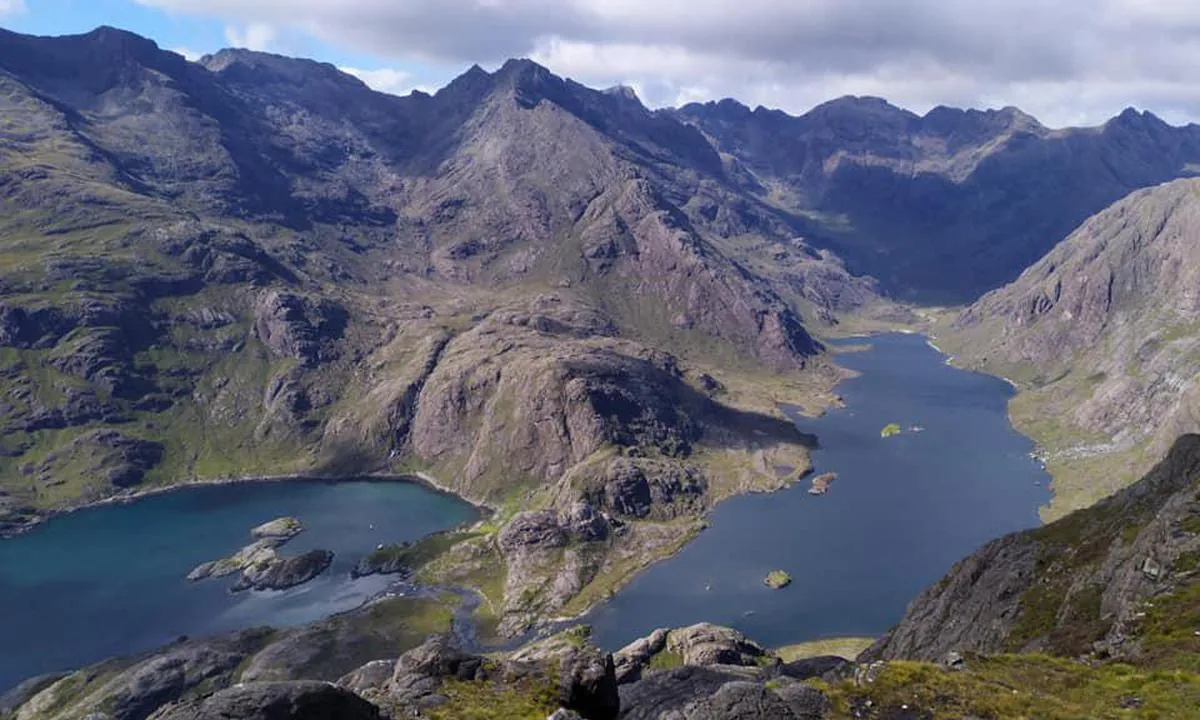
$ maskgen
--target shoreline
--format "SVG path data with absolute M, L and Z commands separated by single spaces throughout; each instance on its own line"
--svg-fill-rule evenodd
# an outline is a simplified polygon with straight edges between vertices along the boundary
M 70 505 L 65 507 L 39 511 L 34 520 L 13 529 L 0 530 L 0 541 L 17 538 L 42 526 L 54 519 L 77 512 L 112 505 L 124 505 L 155 496 L 204 487 L 218 487 L 235 485 L 298 482 L 317 482 L 334 483 L 358 481 L 413 484 L 434 492 L 449 496 L 469 505 L 481 514 L 471 525 L 496 513 L 495 509 L 483 503 L 472 500 L 454 492 L 427 473 L 420 471 L 404 473 L 388 473 L 376 471 L 341 475 L 306 475 L 302 474 L 256 475 L 186 480 L 171 484 L 126 490 L 100 499 Z

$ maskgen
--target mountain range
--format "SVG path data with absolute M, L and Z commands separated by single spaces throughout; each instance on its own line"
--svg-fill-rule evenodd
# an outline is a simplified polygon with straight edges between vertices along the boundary
M 832 362 L 822 339 L 876 328 L 927 328 L 914 303 L 972 303 L 939 316 L 938 337 L 961 363 L 1012 378 L 1022 391 L 1011 406 L 1016 425 L 1041 443 L 1056 479 L 1054 516 L 1090 504 L 1149 471 L 1182 432 L 1195 430 L 1196 235 L 1200 230 L 1200 126 L 1175 127 L 1131 109 L 1097 128 L 1048 129 L 1021 111 L 936 108 L 922 117 L 875 98 L 838 98 L 798 117 L 729 100 L 652 111 L 627 89 L 593 90 L 527 60 L 511 60 L 492 73 L 475 66 L 434 94 L 383 95 L 325 63 L 229 49 L 192 62 L 125 31 L 103 27 L 85 35 L 49 38 L 0 32 L 0 532 L 20 532 L 61 510 L 176 484 L 265 476 L 419 475 L 494 512 L 489 522 L 412 547 L 382 548 L 372 563 L 404 565 L 424 581 L 477 588 L 486 633 L 513 637 L 546 617 L 577 614 L 700 531 L 707 511 L 733 493 L 781 489 L 808 471 L 812 444 L 778 408 L 789 403 L 814 414 L 839 402 L 831 388 L 847 374 Z M 1126 566 L 1165 567 L 1195 553 L 1146 518 L 1126 534 L 1108 520 L 1190 502 L 1194 448 L 1182 440 L 1164 466 L 1108 503 L 984 551 L 981 569 L 1019 553 L 1005 605 L 996 611 L 988 571 L 959 570 L 917 600 L 904 623 L 867 657 L 936 660 L 956 618 L 936 614 L 962 602 L 992 623 L 961 643 L 972 652 L 1128 648 L 1115 637 L 1147 595 Z M 267 662 L 364 631 L 352 617 L 289 633 L 247 633 L 104 666 L 86 677 L 26 688 L 17 717 L 81 716 L 101 694 L 120 719 L 140 720 L 196 688 L 295 678 Z M 710 704 L 785 703 L 794 717 L 821 717 L 827 702 L 782 680 L 702 665 L 776 666 L 777 657 L 718 630 L 700 628 L 630 650 L 631 685 L 654 657 L 703 684 Z M 570 664 L 544 647 L 503 667 L 570 667 L 558 689 L 606 702 L 585 717 L 610 717 L 616 669 L 570 635 Z M 387 669 L 390 696 L 482 663 L 435 644 Z M 319 687 L 275 687 L 278 702 L 330 702 L 373 712 Z M 1044 539 L 1058 553 L 1087 555 L 1057 580 L 1036 557 Z M 312 678 L 333 681 L 350 668 L 341 657 Z M 1121 593 L 1097 597 L 1092 585 L 1118 576 Z M 387 683 L 361 675 L 351 684 L 369 696 Z M 669 707 L 661 678 L 639 691 Z M 834 705 L 867 698 L 830 685 Z M 268 669 L 246 675 L 251 655 Z

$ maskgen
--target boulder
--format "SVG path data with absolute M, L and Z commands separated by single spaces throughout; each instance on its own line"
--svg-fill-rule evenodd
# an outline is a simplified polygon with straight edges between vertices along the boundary
M 747 667 L 757 666 L 761 658 L 765 658 L 769 655 L 765 649 L 736 630 L 707 623 L 701 623 L 684 628 L 672 630 L 668 633 L 666 647 L 667 651 L 680 656 L 684 664 L 697 666 L 728 665 Z
M 381 717 L 379 708 L 351 692 L 329 683 L 307 681 L 239 684 L 203 698 L 165 707 L 153 716 L 154 720 L 377 720 Z
M 643 668 L 649 663 L 652 658 L 666 648 L 668 629 L 656 629 L 651 635 L 634 641 L 617 652 L 613 655 L 615 670 L 615 674 L 618 684 L 624 684 L 640 680 Z
M 621 685 L 619 691 L 621 709 L 618 717 L 624 720 L 659 720 L 673 711 L 677 711 L 696 699 L 711 695 L 727 683 L 742 678 L 715 669 L 690 666 L 683 666 L 667 671 L 654 673 L 637 682 Z
M 296 517 L 285 516 L 264 523 L 251 530 L 252 536 L 259 539 L 267 538 L 285 540 L 290 539 L 303 531 L 303 524 Z
M 337 681 L 337 685 L 361 695 L 368 691 L 380 689 L 392 678 L 397 660 L 374 660 L 345 675 Z

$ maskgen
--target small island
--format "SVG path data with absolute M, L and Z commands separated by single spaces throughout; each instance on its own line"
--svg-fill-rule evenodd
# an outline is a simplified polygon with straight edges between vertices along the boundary
M 279 556 L 277 549 L 303 531 L 303 526 L 297 518 L 281 517 L 253 528 L 250 533 L 256 540 L 231 556 L 201 564 L 187 574 L 187 580 L 194 582 L 209 578 L 222 577 L 241 572 L 241 576 L 229 590 L 236 593 L 247 589 L 266 590 L 282 590 L 308 582 L 326 570 L 332 562 L 334 554 L 326 550 L 313 550 L 296 557 Z
M 880 433 L 881 437 L 886 439 L 902 433 L 902 427 L 897 423 L 890 423 L 883 428 Z
M 828 472 L 819 475 L 813 478 L 810 489 L 807 491 L 812 495 L 823 495 L 827 493 L 831 484 L 838 478 L 837 474 L 832 472 Z
M 768 574 L 764 580 L 764 584 L 773 589 L 781 589 L 788 586 L 792 581 L 790 574 L 782 570 L 773 570 Z

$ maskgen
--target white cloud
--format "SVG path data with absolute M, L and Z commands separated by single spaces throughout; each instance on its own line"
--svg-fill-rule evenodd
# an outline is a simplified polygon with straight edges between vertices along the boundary
M 0 16 L 13 15 L 27 11 L 26 10 L 25 0 L 0 0 Z
M 176 47 L 171 49 L 171 51 L 176 53 L 193 62 L 202 57 L 204 53 L 199 52 L 186 47 Z
M 233 47 L 259 51 L 268 51 L 274 48 L 279 33 L 272 24 L 260 22 L 251 22 L 243 28 L 231 25 L 225 27 L 225 38 Z
M 416 88 L 413 76 L 409 73 L 391 68 L 365 69 L 341 66 L 337 69 L 356 77 L 376 91 L 396 95 L 406 95 Z
M 136 0 L 142 4 L 209 16 L 247 29 L 236 37 L 248 42 L 252 27 L 281 28 L 383 58 L 440 63 L 460 68 L 471 62 L 495 64 L 510 56 L 533 56 L 557 72 L 597 86 L 622 82 L 640 87 L 649 102 L 665 103 L 728 96 L 798 112 L 839 94 L 878 94 L 920 112 L 940 103 L 973 106 L 1017 105 L 1052 124 L 1100 122 L 1129 105 L 1148 108 L 1177 121 L 1200 117 L 1200 83 L 1193 82 L 1195 61 L 1200 55 L 1200 2 L 1193 0 L 635 0 L 272 0 Z M 271 44 L 272 32 L 257 44 Z

